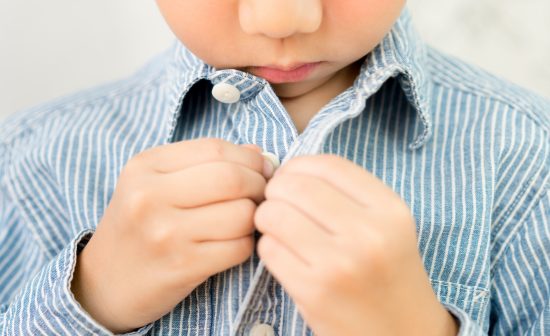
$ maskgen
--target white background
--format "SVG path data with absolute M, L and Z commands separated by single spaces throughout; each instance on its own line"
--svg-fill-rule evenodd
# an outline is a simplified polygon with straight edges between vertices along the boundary
M 0 118 L 23 109 L 69 93 L 121 78 L 132 73 L 151 57 L 169 46 L 174 37 L 164 22 L 153 0 L 105 0 L 85 1 L 63 0 L 0 0 Z M 426 40 L 443 50 L 482 67 L 550 98 L 550 1 L 546 0 L 411 0 L 409 4 L 413 11 L 417 27 Z

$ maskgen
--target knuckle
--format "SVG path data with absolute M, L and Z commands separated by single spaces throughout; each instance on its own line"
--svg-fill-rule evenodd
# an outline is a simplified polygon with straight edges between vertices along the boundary
M 257 205 L 251 199 L 245 198 L 244 199 L 240 199 L 238 202 L 238 213 L 242 215 L 247 219 L 252 217 L 256 211 L 257 207 Z
M 218 184 L 225 192 L 231 195 L 240 194 L 245 190 L 246 186 L 246 182 L 244 177 L 240 169 L 235 165 L 228 164 L 223 166 L 225 167 L 216 175 Z
M 276 201 L 266 201 L 260 204 L 260 206 L 256 209 L 254 220 L 258 229 L 262 232 L 267 232 L 271 226 L 280 226 L 280 223 L 284 223 L 286 220 L 285 212 L 279 210 Z
M 169 249 L 172 245 L 174 237 L 174 233 L 168 225 L 156 225 L 149 229 L 146 234 L 147 244 L 152 251 L 157 255 L 166 254 Z
M 382 243 L 369 250 L 368 255 L 364 255 L 362 259 L 364 266 L 378 274 L 386 274 L 390 265 L 390 261 L 388 255 L 388 249 L 386 248 L 387 244 Z
M 155 154 L 158 149 L 157 147 L 152 147 L 154 148 L 149 148 L 142 151 L 134 155 L 129 159 L 127 164 L 131 166 L 136 168 L 141 167 L 148 165 L 149 162 L 154 161 Z
M 248 199 L 242 199 L 238 201 L 236 212 L 237 212 L 236 216 L 235 216 L 238 220 L 237 224 L 240 234 L 252 234 L 254 231 L 254 220 L 256 204 L 252 200 Z
M 236 258 L 239 263 L 245 261 L 252 253 L 254 249 L 254 240 L 251 234 L 250 236 L 244 237 L 240 239 L 236 242 L 235 249 L 234 253 Z
M 147 154 L 145 154 L 142 152 L 135 156 L 134 156 L 127 161 L 121 173 L 121 178 L 125 177 L 130 176 L 130 178 L 134 178 L 135 176 L 140 174 L 146 164 L 146 158 Z
M 150 212 L 153 203 L 149 192 L 142 188 L 132 188 L 125 194 L 125 207 L 126 211 L 131 219 L 137 221 L 141 221 L 145 220 Z
M 288 184 L 293 190 L 297 191 L 306 190 L 310 190 L 313 186 L 313 182 L 309 176 L 302 176 L 298 177 L 293 177 L 291 181 L 290 180 Z
M 276 198 L 279 196 L 284 196 L 285 194 L 289 194 L 300 191 L 304 186 L 304 182 L 301 178 L 297 178 L 288 174 L 278 176 L 274 177 L 266 186 L 265 190 L 265 194 L 267 198 Z
M 308 176 L 302 175 L 291 175 L 287 174 L 280 177 L 279 182 L 274 186 L 274 190 L 272 192 L 276 195 L 282 196 L 286 194 L 301 194 L 306 191 L 310 191 L 314 187 L 312 178 Z
M 358 267 L 369 270 L 369 272 L 373 272 L 380 275 L 385 274 L 390 262 L 390 252 L 393 248 L 387 239 L 381 234 L 371 232 L 367 243 L 361 244 L 355 244 L 356 248 L 351 252 Z
M 325 287 L 329 289 L 336 288 L 340 288 L 345 285 L 352 278 L 354 274 L 357 270 L 358 265 L 352 258 L 346 257 L 342 257 L 333 261 L 330 266 L 320 267 L 320 277 Z
M 208 138 L 203 140 L 203 146 L 204 144 L 206 150 L 212 157 L 214 159 L 220 160 L 225 159 L 226 155 L 226 150 L 223 142 L 219 139 L 212 138 Z

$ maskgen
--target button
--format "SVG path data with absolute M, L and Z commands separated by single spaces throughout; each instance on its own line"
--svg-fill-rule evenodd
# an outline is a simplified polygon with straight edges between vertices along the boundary
M 255 324 L 251 329 L 249 335 L 252 336 L 275 336 L 275 332 L 272 326 L 271 326 L 267 324 Z
M 280 165 L 280 161 L 278 157 L 274 154 L 269 152 L 263 152 L 262 155 L 272 163 L 274 170 L 278 168 Z
M 239 101 L 240 97 L 240 91 L 234 86 L 230 84 L 226 83 L 219 83 L 214 85 L 212 90 L 212 94 L 219 102 L 230 104 Z

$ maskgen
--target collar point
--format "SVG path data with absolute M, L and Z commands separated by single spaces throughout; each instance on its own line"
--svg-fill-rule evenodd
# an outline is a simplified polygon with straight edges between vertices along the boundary
M 412 151 L 416 150 L 422 147 L 430 140 L 432 133 L 430 128 L 426 127 L 423 133 L 416 137 L 413 142 L 408 145 L 408 150 Z

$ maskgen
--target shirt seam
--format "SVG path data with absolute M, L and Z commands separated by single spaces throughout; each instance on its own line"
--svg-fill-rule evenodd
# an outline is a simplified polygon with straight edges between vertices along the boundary
M 512 82 L 509 82 L 502 78 L 498 77 L 482 68 L 463 61 L 456 57 L 442 52 L 442 51 L 429 46 L 429 51 L 430 59 L 425 63 L 426 69 L 430 74 L 431 80 L 446 88 L 455 89 L 492 100 L 500 102 L 515 109 L 519 110 L 528 115 L 531 110 L 539 112 L 543 111 L 550 110 L 550 101 L 545 97 L 533 91 L 522 87 Z M 550 132 L 550 119 L 546 119 L 538 113 L 532 113 L 531 118 L 539 119 L 538 122 L 542 123 L 547 132 Z M 468 74 L 464 75 L 457 69 L 457 65 L 464 66 Z M 484 85 L 477 84 L 472 75 L 479 77 Z M 455 71 L 457 76 L 456 81 L 450 81 Z
M 9 136 L 0 138 L 0 142 L 6 146 L 12 145 L 14 141 L 22 138 L 29 131 L 36 131 L 40 129 L 36 127 L 36 124 L 43 125 L 42 121 L 46 118 L 60 118 L 70 110 L 84 106 L 94 104 L 111 99 L 123 97 L 132 94 L 142 94 L 149 90 L 157 90 L 163 85 L 152 85 L 164 76 L 164 71 L 161 69 L 156 75 L 152 76 L 145 81 L 139 78 L 133 80 L 132 77 L 118 81 L 124 83 L 120 88 L 112 88 L 111 85 L 116 85 L 117 81 L 104 85 L 105 91 L 99 92 L 93 92 L 99 88 L 91 88 L 89 94 L 93 97 L 89 98 L 83 97 L 76 102 L 66 102 L 60 101 L 59 104 L 45 109 L 49 113 L 44 113 L 38 118 L 32 120 L 33 124 L 28 123 L 29 118 L 24 118 L 17 122 L 16 126 L 20 126 L 19 129 Z M 43 110 L 38 106 L 35 111 Z M 63 97 L 58 98 L 62 101 Z M 77 91 L 75 95 L 80 94 Z M 70 95 L 65 98 L 70 98 Z
M 466 88 L 451 85 L 448 83 L 441 81 L 436 78 L 432 77 L 432 80 L 434 84 L 445 88 L 462 92 L 462 93 L 486 99 L 492 101 L 501 103 L 514 111 L 523 115 L 527 117 L 531 121 L 538 127 L 543 130 L 546 134 L 550 134 L 548 127 L 530 113 L 526 112 L 526 110 L 531 109 L 538 112 L 540 111 L 533 106 L 528 106 L 533 104 L 527 102 L 522 104 L 515 104 L 515 103 L 498 96 L 493 96 L 477 92 L 474 92 Z M 524 105 L 526 106 L 519 106 Z
M 36 233 L 31 230 L 28 226 L 23 223 L 21 223 L 22 217 L 19 212 L 19 207 L 15 206 L 15 213 L 18 219 L 17 224 L 18 226 L 22 227 L 23 231 L 28 233 L 27 237 L 29 237 L 33 245 L 36 246 L 41 253 L 40 257 L 44 260 L 48 260 L 51 258 L 51 254 L 45 246 L 40 242 L 39 238 Z M 12 158 L 12 149 L 4 144 L 0 143 L 4 148 L 4 154 L 10 153 L 6 156 L 8 160 L 3 161 L 3 165 L 2 169 L 4 174 L 0 178 L 0 185 L 2 189 L 7 191 L 0 193 L 6 197 L 9 197 L 9 193 L 5 187 L 4 183 L 5 173 L 11 164 Z M 13 198 L 11 201 L 13 202 Z
M 133 90 L 137 92 L 142 92 L 148 89 L 154 90 L 158 87 L 151 87 L 150 84 L 161 77 L 162 77 L 162 72 L 149 80 L 138 87 L 132 86 L 125 86 L 122 90 L 115 95 L 107 97 L 103 95 L 95 97 L 91 100 L 88 100 L 73 104 L 64 105 L 60 108 L 51 110 L 51 113 L 44 114 L 43 116 L 33 121 L 33 125 L 27 123 L 27 119 L 23 119 L 17 124 L 22 126 L 18 131 L 11 136 L 6 138 L 0 138 L 0 145 L 3 150 L 2 164 L 3 174 L 0 178 L 0 185 L 4 185 L 2 181 L 5 179 L 5 174 L 12 165 L 13 163 L 13 146 L 15 141 L 22 139 L 35 132 L 40 130 L 41 125 L 45 125 L 41 121 L 48 117 L 52 117 L 52 114 L 58 114 L 53 118 L 62 118 L 70 109 L 88 104 L 95 103 L 104 99 L 123 96 Z M 47 259 L 51 258 L 51 251 L 41 244 L 39 237 L 26 226 L 28 225 L 24 225 L 24 230 L 29 233 L 30 239 L 32 239 L 32 243 L 38 247 L 43 257 Z M 17 215 L 20 219 L 21 217 L 18 210 Z M 23 146 L 30 146 L 27 144 Z
M 513 237 L 509 241 L 506 246 L 504 246 L 499 250 L 503 251 L 499 253 L 501 257 L 494 262 L 494 266 L 490 269 L 491 275 L 493 275 L 505 258 L 507 254 L 511 247 L 521 235 L 528 227 L 527 225 L 521 225 L 518 229 L 513 232 Z M 548 180 L 544 180 L 544 184 L 542 190 L 539 197 L 533 202 L 531 207 L 527 212 L 523 213 L 523 217 L 527 218 L 537 209 L 539 205 L 545 198 L 550 191 Z M 516 204 L 519 198 L 521 198 L 527 189 L 528 183 L 522 188 L 522 192 L 514 199 L 513 203 Z M 528 181 L 530 182 L 534 177 Z M 490 277 L 493 279 L 493 276 Z

